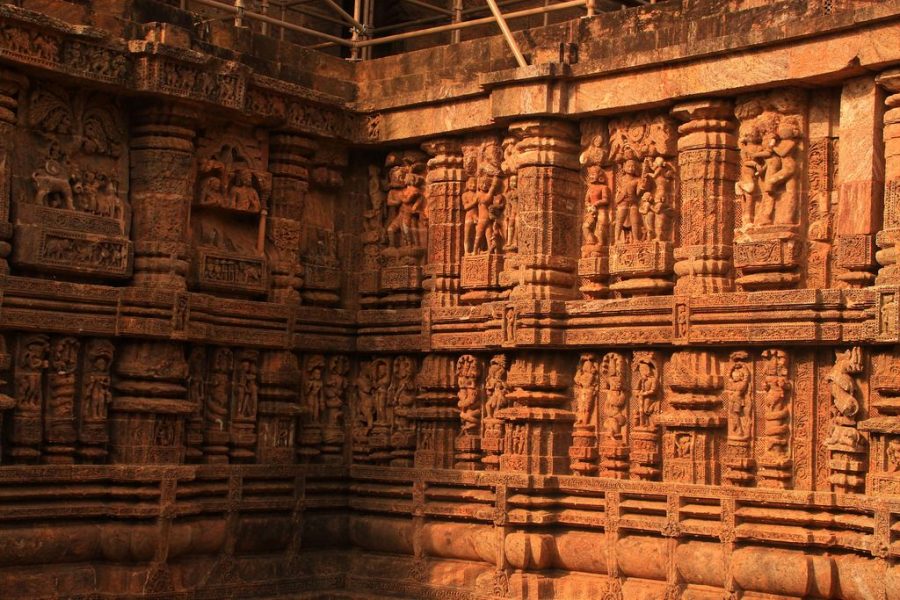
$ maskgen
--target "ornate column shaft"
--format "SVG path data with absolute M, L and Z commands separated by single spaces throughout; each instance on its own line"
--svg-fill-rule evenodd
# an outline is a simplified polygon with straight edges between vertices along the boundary
M 673 116 L 685 122 L 678 129 L 679 175 L 681 196 L 680 211 L 680 245 L 674 251 L 676 277 L 675 294 L 704 294 L 732 291 L 731 265 L 734 221 L 734 185 L 737 177 L 738 152 L 732 103 L 722 100 L 700 100 L 678 105 L 672 111 Z
M 453 139 L 440 139 L 424 143 L 421 147 L 432 157 L 427 164 L 426 187 L 429 215 L 429 229 L 423 305 L 432 307 L 455 306 L 459 301 L 460 263 L 463 252 L 463 226 L 461 201 L 464 179 L 462 150 L 458 141 Z
M 7 259 L 11 251 L 10 243 L 13 236 L 13 226 L 9 221 L 10 214 L 11 192 L 10 184 L 11 176 L 9 153 L 13 149 L 12 145 L 14 138 L 12 134 L 18 117 L 18 107 L 19 93 L 27 87 L 28 82 L 25 77 L 11 71 L 0 69 L 0 275 L 5 276 L 9 271 Z
M 182 290 L 187 288 L 189 221 L 191 204 L 195 188 L 195 159 L 194 155 L 195 115 L 191 109 L 177 105 L 154 102 L 134 111 L 131 144 L 130 193 L 133 212 L 132 234 L 135 254 L 133 286 L 135 297 L 161 289 Z M 129 341 L 117 352 L 115 370 L 119 377 L 115 384 L 116 396 L 110 405 L 111 441 L 111 461 L 117 463 L 180 463 L 185 458 L 184 435 L 185 417 L 195 412 L 196 408 L 188 397 L 187 382 L 188 368 L 183 344 L 158 341 Z
M 504 420 L 505 434 L 503 453 L 500 460 L 500 470 L 536 474 L 563 474 L 569 472 L 570 462 L 568 450 L 571 445 L 571 435 L 575 414 L 571 411 L 563 408 L 569 401 L 568 389 L 571 384 L 571 366 L 566 364 L 565 355 L 530 351 L 517 355 L 513 361 L 508 373 L 506 399 L 510 406 L 497 412 L 497 416 Z
M 194 160 L 195 115 L 192 110 L 178 105 L 155 102 L 135 111 L 132 124 L 130 179 L 130 196 L 133 213 L 132 235 L 134 242 L 134 285 L 185 289 L 188 264 L 189 217 L 195 182 Z
M 880 249 L 876 256 L 881 266 L 876 279 L 876 285 L 900 285 L 900 229 L 900 68 L 884 72 L 876 78 L 876 82 L 890 93 L 885 102 L 888 109 L 884 112 L 883 123 L 885 173 L 883 228 L 877 235 L 877 244 Z
M 301 224 L 309 180 L 308 163 L 316 148 L 315 141 L 300 135 L 278 132 L 270 136 L 269 170 L 272 174 L 272 194 L 267 226 L 267 252 L 271 260 L 272 278 L 272 297 L 274 301 L 286 304 L 300 303 L 301 271 L 299 260 L 302 239 Z
M 570 299 L 576 297 L 578 238 L 573 234 L 578 226 L 578 208 L 580 189 L 577 140 L 579 135 L 573 125 L 561 121 L 544 120 L 514 123 L 509 130 L 522 139 L 517 145 L 518 234 L 518 255 L 507 268 L 515 285 L 511 294 L 512 299 Z

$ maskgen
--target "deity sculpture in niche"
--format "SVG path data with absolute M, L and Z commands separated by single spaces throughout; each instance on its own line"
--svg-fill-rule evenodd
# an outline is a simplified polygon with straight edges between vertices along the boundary
M 6 393 L 8 383 L 8 372 L 12 365 L 12 355 L 8 350 L 5 336 L 0 335 L 0 431 L 5 431 L 3 428 L 4 414 L 16 407 L 16 399 Z M 5 446 L 3 436 L 0 436 L 0 464 L 4 463 Z
M 788 356 L 783 350 L 766 350 L 761 354 L 764 362 L 763 401 L 763 415 L 764 419 L 762 445 L 759 461 L 758 485 L 762 487 L 790 488 L 791 450 L 790 446 L 791 436 L 791 386 L 789 369 L 790 365 Z
M 739 120 L 740 175 L 735 188 L 740 219 L 735 232 L 735 266 L 738 270 L 737 283 L 745 290 L 788 288 L 799 282 L 799 259 L 802 245 L 799 235 L 799 214 L 805 151 L 806 93 L 798 90 L 780 90 L 775 92 L 744 97 L 736 103 L 735 113 Z
M 485 378 L 484 389 L 485 393 L 484 416 L 482 420 L 481 443 L 485 455 L 482 460 L 485 470 L 497 470 L 499 466 L 499 457 L 503 450 L 503 421 L 496 416 L 498 411 L 504 409 L 506 405 L 507 382 L 507 359 L 505 355 L 495 355 L 491 359 Z
M 373 411 L 373 422 L 367 433 L 368 460 L 378 464 L 385 464 L 390 461 L 391 435 L 394 423 L 394 417 L 393 406 L 391 406 L 392 362 L 386 358 L 377 358 L 372 361 L 366 372 L 370 380 L 367 393 L 370 394 Z M 365 396 L 361 386 L 360 395 Z
M 417 387 L 415 379 L 416 375 L 416 364 L 413 358 L 402 355 L 395 358 L 393 362 L 390 385 L 388 389 L 390 409 L 392 416 L 391 447 L 391 466 L 412 466 L 415 447 L 415 425 L 412 419 L 412 413 L 416 395 Z
M 367 212 L 364 236 L 364 243 L 371 256 L 366 260 L 361 280 L 361 288 L 367 304 L 391 307 L 418 306 L 422 294 L 423 264 L 427 244 L 428 214 L 425 191 L 426 156 L 417 151 L 390 152 L 385 161 L 386 177 L 377 191 L 375 171 L 370 173 L 369 195 L 371 207 Z
M 508 223 L 507 200 L 504 191 L 508 186 L 509 176 L 504 175 L 504 167 L 509 168 L 509 163 L 504 162 L 510 146 L 505 151 L 498 139 L 492 138 L 477 139 L 463 145 L 463 168 L 466 179 L 466 187 L 461 199 L 464 212 L 463 242 L 465 254 L 462 259 L 461 282 L 462 291 L 461 298 L 463 303 L 489 301 L 501 298 L 501 276 L 504 266 L 504 258 L 509 234 L 514 232 L 515 226 Z
M 204 423 L 203 446 L 204 462 L 211 463 L 228 463 L 229 421 L 229 414 L 231 398 L 231 383 L 234 364 L 234 354 L 229 348 L 216 348 L 212 353 L 209 378 L 204 395 L 203 416 Z M 199 378 L 199 373 L 195 373 L 195 377 Z M 199 369 L 199 364 L 194 366 Z
M 15 129 L 16 146 L 24 150 L 12 157 L 12 195 L 15 211 L 16 233 L 12 263 L 24 269 L 62 276 L 90 276 L 106 279 L 126 279 L 131 276 L 130 208 L 127 202 L 128 164 L 124 119 L 121 108 L 106 96 L 84 92 L 74 93 L 54 84 L 37 84 L 28 97 L 28 127 Z
M 369 455 L 369 448 L 368 444 L 369 436 L 375 423 L 376 412 L 375 401 L 375 384 L 374 361 L 365 361 L 360 363 L 354 383 L 355 392 L 354 396 L 355 402 L 352 408 L 352 422 L 353 454 L 355 462 L 367 462 Z
M 80 452 L 86 459 L 93 461 L 105 457 L 105 445 L 108 440 L 107 424 L 108 408 L 112 401 L 111 381 L 110 370 L 114 354 L 114 345 L 107 340 L 92 340 L 87 344 L 84 355 L 83 379 L 81 396 L 82 402 L 79 429 L 79 440 L 82 445 Z
M 745 485 L 752 481 L 755 462 L 752 456 L 753 422 L 753 402 L 752 398 L 753 382 L 749 353 L 743 351 L 735 351 L 730 354 L 728 363 L 725 368 L 723 397 L 722 402 L 727 414 L 727 445 L 725 451 L 723 476 L 727 482 L 736 485 Z
M 612 224 L 610 216 L 613 200 L 609 174 L 607 172 L 607 126 L 605 121 L 586 121 L 581 124 L 582 134 L 582 144 L 587 146 L 580 156 L 579 161 L 585 172 L 586 185 L 582 221 L 581 257 L 578 268 L 580 283 L 580 290 L 585 297 L 591 299 L 603 297 L 608 291 L 609 261 L 608 263 L 610 237 Z
M 624 295 L 664 293 L 672 289 L 673 239 L 672 217 L 676 208 L 676 187 L 677 171 L 674 164 L 676 135 L 674 123 L 668 117 L 643 113 L 630 118 L 617 119 L 609 123 L 609 159 L 616 167 L 615 191 L 613 195 L 614 215 L 611 253 L 609 262 L 610 272 L 617 279 L 609 288 Z
M 631 391 L 634 419 L 631 433 L 630 470 L 629 476 L 633 479 L 654 480 L 659 476 L 660 449 L 660 438 L 658 422 L 660 413 L 661 399 L 660 366 L 663 360 L 657 351 L 634 351 L 632 360 Z
M 601 384 L 600 388 L 603 401 L 600 454 L 601 476 L 616 478 L 627 478 L 628 462 L 628 400 L 625 384 L 627 370 L 625 358 L 622 354 L 611 352 L 605 355 L 600 363 Z
M 233 462 L 251 462 L 255 457 L 254 449 L 257 437 L 256 426 L 259 398 L 258 365 L 259 353 L 254 350 L 242 350 L 235 354 L 235 369 L 233 389 L 233 400 L 230 418 L 232 447 L 230 452 Z
M 326 360 L 322 354 L 310 354 L 305 357 L 303 367 L 303 374 L 301 388 L 301 401 L 305 410 L 304 420 L 299 437 L 299 442 L 301 446 L 299 453 L 307 461 L 311 461 L 317 458 L 321 453 L 321 446 L 323 439 L 323 419 L 325 415 L 325 398 L 324 383 Z
M 455 442 L 457 468 L 476 469 L 480 463 L 480 442 L 482 411 L 482 391 L 477 384 L 481 374 L 481 368 L 479 360 L 471 355 L 463 355 L 457 361 L 456 367 L 457 401 L 460 418 L 460 432 Z
M 47 378 L 48 395 L 44 411 L 44 421 L 46 448 L 45 461 L 52 463 L 74 463 L 76 429 L 75 401 L 77 389 L 76 383 L 77 379 L 76 372 L 78 367 L 81 344 L 75 337 L 61 337 L 52 340 L 49 356 L 49 368 Z
M 573 473 L 580 475 L 589 475 L 596 472 L 597 447 L 596 416 L 597 412 L 597 404 L 600 382 L 601 365 L 594 354 L 586 353 L 581 355 L 574 378 L 574 406 L 575 420 L 573 428 L 573 442 L 569 452 Z
M 500 167 L 504 182 L 503 196 L 505 201 L 504 218 L 505 223 L 504 246 L 504 253 L 508 256 L 518 250 L 518 232 L 519 226 L 517 160 L 516 144 L 519 139 L 515 136 L 507 136 L 502 143 L 503 158 Z
M 337 463 L 343 461 L 344 427 L 344 412 L 349 381 L 350 362 L 347 356 L 341 355 L 329 356 L 327 363 L 327 374 L 324 379 L 323 389 L 324 409 L 324 414 L 322 434 L 322 461 Z
M 866 451 L 866 441 L 858 429 L 857 420 L 861 411 L 861 393 L 857 379 L 864 370 L 862 351 L 860 347 L 856 346 L 843 351 L 836 351 L 834 365 L 824 379 L 829 387 L 832 399 L 832 427 L 830 435 L 824 442 L 825 447 L 829 452 L 830 483 L 836 492 L 857 492 L 862 490 L 865 482 L 864 474 L 865 468 L 862 458 Z
M 265 255 L 266 226 L 268 210 L 268 200 L 271 190 L 271 175 L 263 170 L 263 160 L 259 144 L 246 132 L 216 132 L 207 132 L 198 144 L 198 176 L 194 202 L 191 209 L 192 244 L 194 251 L 192 270 L 192 284 L 200 289 L 216 292 L 257 295 L 267 292 L 268 264 Z

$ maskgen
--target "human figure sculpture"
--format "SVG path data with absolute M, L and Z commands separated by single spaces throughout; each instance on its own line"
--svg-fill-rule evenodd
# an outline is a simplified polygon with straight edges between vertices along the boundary
M 485 418 L 494 418 L 496 411 L 502 408 L 505 400 L 506 384 L 506 358 L 502 355 L 492 357 L 490 364 L 485 380 L 485 389 L 487 397 L 485 405 Z
M 637 365 L 637 382 L 634 388 L 634 392 L 638 399 L 638 409 L 635 420 L 636 427 L 649 428 L 653 423 L 653 418 L 657 411 L 659 404 L 657 397 L 659 385 L 656 367 L 649 359 L 641 359 Z
M 643 239 L 650 241 L 663 241 L 668 234 L 672 208 L 672 197 L 671 188 L 676 172 L 675 167 L 661 156 L 657 156 L 653 159 L 645 158 L 644 175 L 645 181 L 652 181 L 651 185 L 644 187 L 651 187 L 652 191 L 643 191 L 640 209 L 644 228 Z
M 742 230 L 745 231 L 753 225 L 755 216 L 755 207 L 756 199 L 759 193 L 759 178 L 761 170 L 761 166 L 756 157 L 761 150 L 762 140 L 759 131 L 755 126 L 741 134 L 739 141 L 740 153 L 740 175 L 735 184 L 735 193 L 740 202 Z
M 237 386 L 236 392 L 237 398 L 237 409 L 238 415 L 244 418 L 253 418 L 256 413 L 258 402 L 257 366 L 254 358 L 249 355 L 245 355 L 241 359 L 238 371 Z
M 604 246 L 609 243 L 609 217 L 610 189 L 607 183 L 606 175 L 599 165 L 593 165 L 587 169 L 588 185 L 584 200 L 585 208 L 582 230 L 584 245 L 597 245 Z
M 575 386 L 575 425 L 582 426 L 592 424 L 592 415 L 596 408 L 599 378 L 599 367 L 596 358 L 593 354 L 582 354 L 574 380 Z
M 796 218 L 798 161 L 797 155 L 800 133 L 799 128 L 794 119 L 785 118 L 775 131 L 765 136 L 762 149 L 754 154 L 755 158 L 763 160 L 763 166 L 761 170 L 762 182 L 762 198 L 756 214 L 754 225 L 787 224 L 792 224 Z
M 324 358 L 320 355 L 314 355 L 309 357 L 306 369 L 306 377 L 304 383 L 304 398 L 307 408 L 310 422 L 314 424 L 319 423 L 324 409 L 323 377 L 323 373 L 325 365 Z
M 480 423 L 481 411 L 477 386 L 478 370 L 478 363 L 476 358 L 470 355 L 462 355 L 457 362 L 457 373 L 458 401 L 457 405 L 460 411 L 461 435 L 472 435 L 477 434 Z
M 496 237 L 500 232 L 500 225 L 504 203 L 503 195 L 497 192 L 498 178 L 482 174 L 478 179 L 478 188 L 475 194 L 475 199 L 477 206 L 477 219 L 472 247 L 472 253 L 486 252 L 493 253 L 497 251 L 499 244 Z
M 748 395 L 752 380 L 751 373 L 747 365 L 749 358 L 747 352 L 739 351 L 731 354 L 727 373 L 725 379 L 725 402 L 729 417 L 728 422 L 728 438 L 743 440 L 749 438 L 750 432 L 750 404 L 748 400 Z
M 765 446 L 764 450 L 768 456 L 784 457 L 789 453 L 790 413 L 788 393 L 791 385 L 788 379 L 787 356 L 782 350 L 768 350 L 763 353 L 763 357 L 768 359 L 764 383 L 764 392 L 765 423 L 764 428 Z
M 384 425 L 390 425 L 392 422 L 392 416 L 389 412 L 389 389 L 391 381 L 391 375 L 389 363 L 382 359 L 377 359 L 374 364 L 374 381 L 373 379 L 374 388 L 375 422 Z
M 417 242 L 415 231 L 424 202 L 424 197 L 419 186 L 419 177 L 412 172 L 408 172 L 405 177 L 403 188 L 395 193 L 389 193 L 387 199 L 387 206 L 397 206 L 397 213 L 387 228 L 388 237 L 396 247 L 408 246 L 415 246 Z
M 856 416 L 861 405 L 856 397 L 857 385 L 854 376 L 861 373 L 863 369 L 860 347 L 854 347 L 842 352 L 835 352 L 836 357 L 835 364 L 826 376 L 825 380 L 829 385 L 832 398 L 832 430 L 830 436 L 824 443 L 828 446 L 844 446 L 856 449 L 861 445 L 862 439 L 856 428 Z
M 375 421 L 375 406 L 374 365 L 371 361 L 361 365 L 359 372 L 356 379 L 357 399 L 357 422 L 367 430 L 371 428 Z
M 477 190 L 478 192 L 477 180 L 474 176 L 466 179 L 465 190 L 462 195 L 462 205 L 465 212 L 464 221 L 464 248 L 467 255 L 475 254 L 475 231 L 478 221 L 478 207 Z
M 235 175 L 235 181 L 230 191 L 230 202 L 232 207 L 236 209 L 251 212 L 259 212 L 261 208 L 260 198 L 258 193 L 253 186 L 253 176 L 251 171 L 247 169 L 238 169 Z
M 99 420 L 104 419 L 107 414 L 107 405 L 112 401 L 111 386 L 111 378 L 108 371 L 109 367 L 109 357 L 103 354 L 99 354 L 94 357 L 85 387 L 87 405 L 85 416 L 90 419 Z
M 617 244 L 632 243 L 640 239 L 639 203 L 642 190 L 642 178 L 637 157 L 633 150 L 629 148 L 625 152 L 626 159 L 622 167 L 620 184 L 615 197 L 616 215 L 614 240 Z
M 606 399 L 604 405 L 604 413 L 603 431 L 611 438 L 624 441 L 624 427 L 627 421 L 626 413 L 627 400 L 624 390 L 624 371 L 623 358 L 614 352 L 605 355 L 601 364 L 601 372 L 604 378 L 606 393 Z

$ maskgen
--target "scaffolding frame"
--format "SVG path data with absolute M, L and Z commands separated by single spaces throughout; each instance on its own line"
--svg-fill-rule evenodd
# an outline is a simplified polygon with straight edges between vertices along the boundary
M 504 13 L 502 9 L 521 3 L 525 0 L 485 0 L 484 6 L 463 7 L 463 0 L 453 0 L 451 9 L 436 5 L 427 0 L 385 0 L 405 3 L 434 13 L 434 15 L 378 28 L 373 27 L 376 0 L 355 0 L 352 15 L 334 0 L 258 0 L 259 11 L 247 9 L 247 0 L 180 0 L 181 8 L 187 10 L 190 5 L 197 4 L 220 10 L 233 15 L 235 27 L 245 27 L 245 21 L 258 21 L 263 34 L 270 34 L 272 26 L 279 28 L 279 36 L 282 40 L 286 31 L 295 31 L 324 41 L 308 47 L 316 49 L 337 46 L 350 48 L 349 60 L 366 60 L 372 57 L 371 49 L 375 46 L 443 33 L 450 32 L 452 44 L 460 42 L 462 30 L 473 27 L 496 24 L 520 67 L 528 66 L 527 59 L 520 50 L 509 26 L 508 21 L 538 15 L 544 15 L 544 25 L 548 24 L 549 15 L 553 12 L 582 7 L 587 18 L 603 11 L 619 10 L 635 6 L 654 4 L 659 0 L 544 0 L 543 5 Z M 347 38 L 288 21 L 287 16 L 291 12 L 321 20 L 326 23 L 347 28 Z M 466 18 L 486 10 L 490 13 L 487 17 Z M 393 34 L 388 32 L 413 26 L 414 30 Z M 280 10 L 280 16 L 272 16 L 273 9 Z M 317 3 L 323 5 L 318 8 L 310 6 Z M 446 20 L 450 23 L 434 25 Z

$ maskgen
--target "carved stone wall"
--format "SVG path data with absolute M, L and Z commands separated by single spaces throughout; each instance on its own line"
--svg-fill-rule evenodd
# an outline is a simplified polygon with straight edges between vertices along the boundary
M 172 3 L 145 0 L 117 8 L 106 2 L 0 5 L 0 598 L 338 598 L 871 599 L 900 599 L 900 206 L 900 4 L 734 1 L 728 14 L 706 0 L 675 0 L 570 24 L 563 53 L 551 27 L 522 40 L 534 64 L 520 70 L 476 56 L 505 52 L 498 38 L 462 43 L 441 85 L 421 91 L 408 55 L 350 64 L 238 29 L 225 47 Z M 602 40 L 596 35 L 630 14 L 653 38 Z M 749 22 L 765 35 L 742 38 Z

